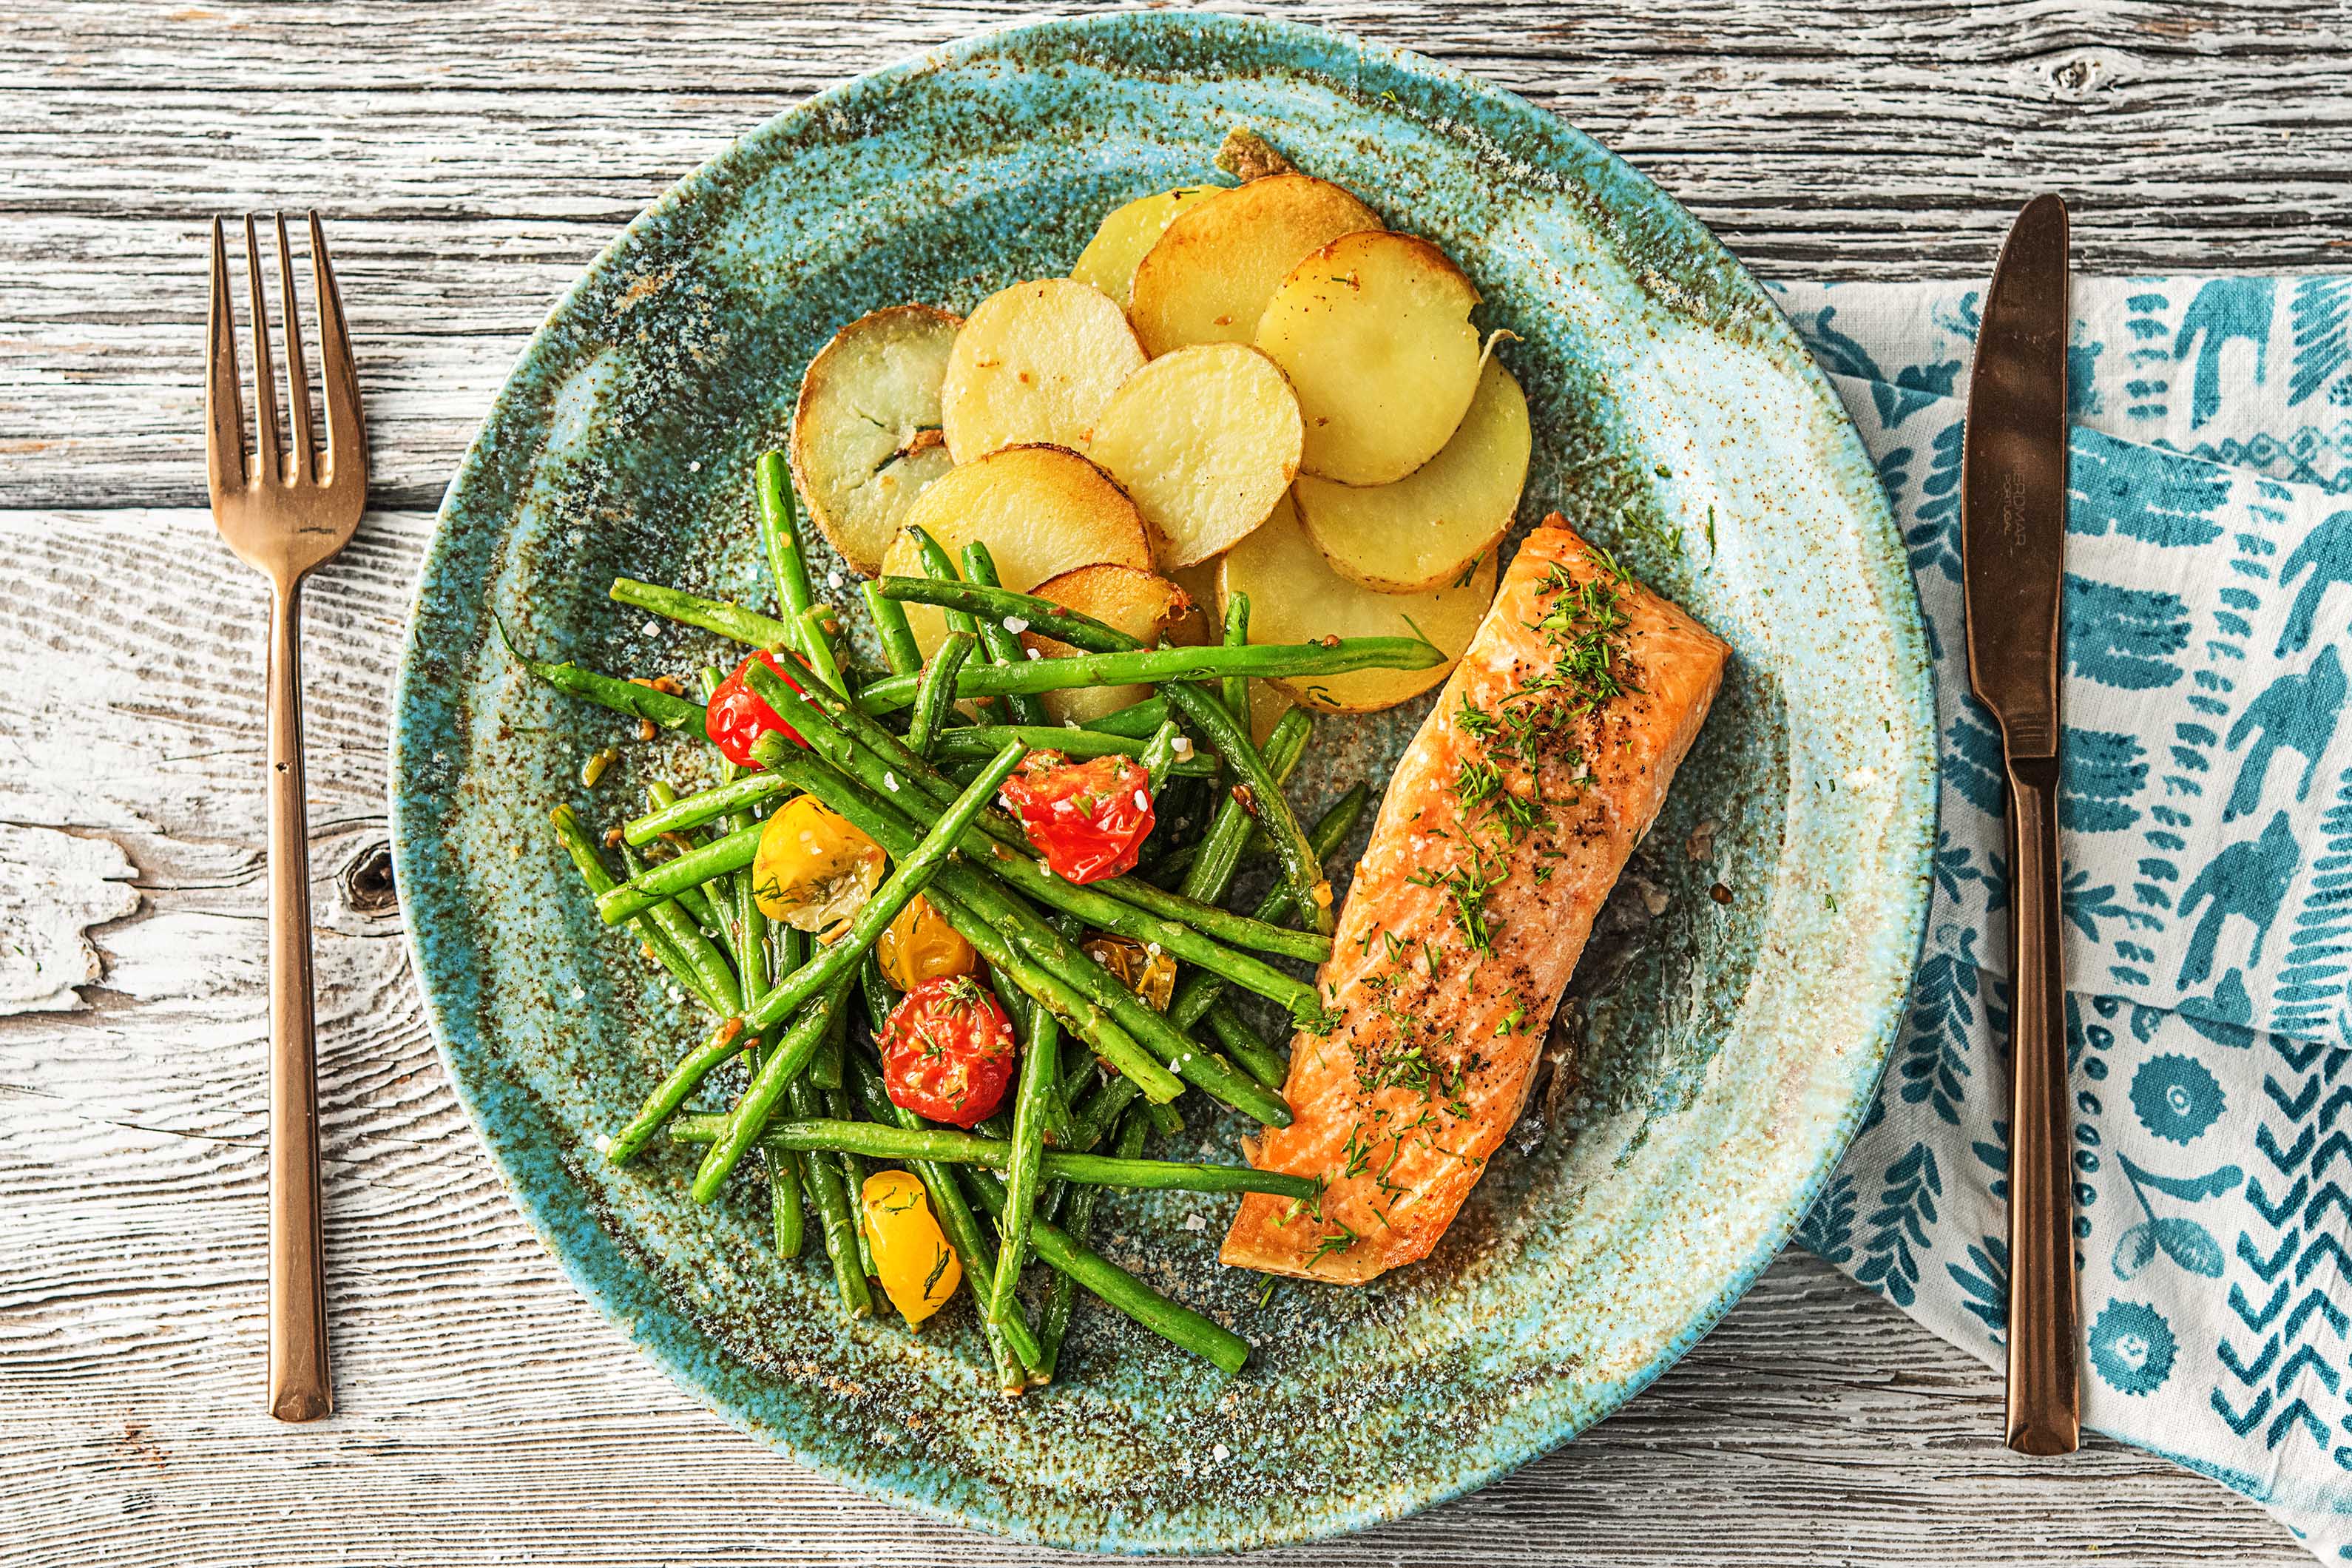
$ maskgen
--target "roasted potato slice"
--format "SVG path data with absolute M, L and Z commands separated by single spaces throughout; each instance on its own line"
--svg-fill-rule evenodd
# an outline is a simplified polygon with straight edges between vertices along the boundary
M 1297 475 L 1304 433 L 1298 405 L 1281 373 L 1266 356 L 1245 344 L 1219 342 L 1189 345 L 1151 361 L 1131 375 L 1097 420 L 1085 452 L 1122 484 L 1152 530 L 1155 559 L 1162 571 L 1191 565 L 1219 553 L 1259 525 Z
M 909 303 L 868 313 L 841 329 L 812 362 L 803 378 L 788 450 L 795 485 L 829 543 L 854 570 L 872 576 L 915 497 L 952 466 L 940 437 L 940 387 L 961 321 L 928 306 Z
M 1071 279 L 1095 287 L 1124 309 L 1130 299 L 1133 277 L 1141 260 L 1171 222 L 1194 205 L 1222 192 L 1225 187 L 1205 184 L 1160 193 L 1126 203 L 1106 216 L 1097 232 L 1072 267 Z
M 1392 707 L 1438 685 L 1468 646 L 1493 599 L 1497 577 L 1496 556 L 1490 553 L 1476 568 L 1466 584 L 1418 595 L 1379 595 L 1337 574 L 1314 546 L 1286 499 L 1265 524 L 1222 557 L 1220 599 L 1245 592 L 1251 602 L 1250 640 L 1254 643 L 1297 643 L 1330 637 L 1424 637 L 1448 655 L 1448 663 L 1416 670 L 1372 669 L 1274 681 L 1296 702 L 1321 712 L 1367 712 Z
M 1262 749 L 1283 715 L 1297 705 L 1284 689 L 1274 681 L 1264 679 L 1252 679 L 1248 685 L 1249 712 L 1248 721 L 1254 744 Z
M 1182 622 L 1194 619 L 1192 600 L 1176 584 L 1151 573 L 1123 565 L 1094 564 L 1062 574 L 1031 589 L 1037 595 L 1102 622 L 1150 646 Z M 1139 702 L 1151 693 L 1149 685 L 1079 689 L 1043 693 L 1047 710 L 1056 721 L 1084 723 Z M 1034 628 L 1021 631 L 1022 642 L 1047 658 L 1066 656 L 1079 651 Z
M 1169 225 L 1135 269 L 1129 314 L 1147 352 L 1155 356 L 1192 342 L 1252 342 L 1264 306 L 1305 256 L 1345 234 L 1382 228 L 1379 216 L 1339 185 L 1297 174 L 1273 174 L 1220 193 L 1190 207 Z
M 1415 237 L 1383 232 L 1344 235 L 1302 259 L 1268 301 L 1257 325 L 1255 342 L 1289 374 L 1307 424 L 1302 469 L 1312 476 L 1360 486 L 1384 485 L 1403 478 L 1434 457 L 1459 426 L 1480 381 L 1480 335 L 1466 318 L 1481 297 L 1464 273 L 1434 245 Z
M 1108 563 L 1148 572 L 1152 564 L 1148 531 L 1132 501 L 1108 475 L 1078 454 L 1052 445 L 1027 445 L 1003 448 L 955 468 L 928 488 L 907 515 L 907 524 L 927 530 L 959 564 L 962 545 L 976 539 L 987 544 L 1003 586 L 1022 592 L 1080 566 Z M 881 563 L 884 574 L 923 576 L 920 550 L 908 531 L 892 542 Z M 919 647 L 927 659 L 945 636 L 940 610 L 910 603 L 906 608 Z
M 941 423 L 953 461 L 966 464 L 1005 446 L 1042 442 L 1077 447 L 1093 421 L 1127 377 L 1144 363 L 1144 353 L 1118 305 L 1092 285 L 1066 279 L 1045 279 L 1013 285 L 991 296 L 975 309 L 955 339 L 941 386 Z
M 1331 565 L 1346 577 L 1375 591 L 1391 594 L 1426 592 L 1454 584 L 1481 557 L 1493 552 L 1512 523 L 1523 487 L 1532 445 L 1526 397 L 1500 361 L 1489 357 L 1466 416 L 1444 447 L 1420 468 L 1390 485 L 1359 488 L 1307 477 L 1298 479 L 1292 494 L 1303 526 Z

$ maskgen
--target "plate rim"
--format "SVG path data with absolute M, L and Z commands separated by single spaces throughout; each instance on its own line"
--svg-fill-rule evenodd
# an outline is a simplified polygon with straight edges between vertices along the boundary
M 517 356 L 445 491 L 418 574 L 394 683 L 387 792 L 395 879 L 409 886 L 420 823 L 434 808 L 406 786 L 424 720 L 411 701 L 425 597 L 438 587 L 457 503 L 492 460 L 504 403 L 517 378 L 556 349 L 577 309 L 627 258 L 638 237 L 720 179 L 764 137 L 839 108 L 845 100 L 1032 40 L 1163 26 L 1228 32 L 1278 51 L 1349 54 L 1544 124 L 1595 158 L 1739 291 L 1829 423 L 1823 468 L 1866 529 L 1860 575 L 1874 584 L 1895 647 L 1887 674 L 1890 696 L 1910 711 L 1916 742 L 1889 824 L 1916 823 L 1904 920 L 1885 942 L 1908 955 L 1901 982 L 1872 1006 L 1877 1024 L 1862 1049 L 1861 1084 L 1828 1133 L 1788 1209 L 1703 1308 L 1643 1364 L 1590 1402 L 1594 1413 L 1558 1411 L 1532 1443 L 1488 1451 L 1443 1484 L 1300 1514 L 1297 1529 L 1223 1521 L 1213 1529 L 1168 1529 L 1164 1513 L 1087 1541 L 1054 1533 L 1026 1515 L 961 1509 L 925 1490 L 915 1474 L 876 1475 L 798 1446 L 739 1409 L 701 1367 L 647 1328 L 640 1313 L 564 1239 L 582 1221 L 511 1164 L 478 1089 L 454 1061 L 449 1042 L 453 1006 L 426 953 L 434 941 L 404 909 L 404 941 L 445 1075 L 520 1215 L 572 1287 L 669 1378 L 733 1426 L 819 1476 L 928 1518 L 1041 1545 L 1100 1552 L 1181 1553 L 1257 1551 L 1327 1539 L 1407 1518 L 1494 1483 L 1614 1415 L 1715 1328 L 1785 1247 L 1832 1174 L 1877 1093 L 1927 930 L 1929 872 L 1939 813 L 1934 674 L 1922 610 L 1891 508 L 1849 412 L 1771 293 L 1709 228 L 1648 176 L 1574 124 L 1514 92 L 1415 51 L 1285 18 L 1181 8 L 1019 21 L 954 38 L 835 82 L 753 126 L 678 179 L 621 228 L 556 300 Z

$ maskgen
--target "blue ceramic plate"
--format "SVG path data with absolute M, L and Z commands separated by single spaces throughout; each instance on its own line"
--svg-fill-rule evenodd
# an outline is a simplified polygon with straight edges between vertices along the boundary
M 599 258 L 524 353 L 448 495 L 424 574 L 398 695 L 392 809 L 414 950 L 451 1077 L 524 1211 L 581 1289 L 671 1374 L 739 1425 L 823 1472 L 925 1512 L 1044 1542 L 1104 1550 L 1233 1550 L 1312 1538 L 1393 1518 L 1493 1479 L 1616 1410 L 1712 1325 L 1780 1248 L 1856 1125 L 1894 1031 L 1920 935 L 1933 827 L 1930 683 L 1913 592 L 1874 472 L 1832 393 L 1758 286 L 1690 216 L 1594 142 L 1524 102 L 1412 56 L 1258 19 L 1150 12 L 993 33 L 845 84 L 769 122 L 672 190 Z M 1088 1302 L 1051 1391 L 1001 1399 L 961 1308 L 922 1334 L 843 1316 L 821 1259 L 777 1260 L 755 1184 L 698 1212 L 675 1150 L 614 1171 L 594 1152 L 694 1034 L 694 1019 L 592 914 L 545 824 L 551 805 L 572 800 L 599 826 L 627 814 L 646 777 L 696 759 L 523 680 L 490 637 L 495 613 L 531 648 L 624 672 L 684 671 L 723 656 L 709 641 L 606 603 L 615 574 L 759 599 L 749 474 L 757 453 L 782 441 L 802 368 L 836 326 L 872 308 L 914 299 L 961 310 L 1008 281 L 1064 272 L 1110 205 L 1204 178 L 1224 131 L 1241 121 L 1460 258 L 1532 400 L 1538 437 L 1522 522 L 1558 508 L 1733 643 L 1731 680 L 1636 870 L 1616 989 L 1594 1002 L 1575 1084 L 1500 1157 L 1435 1255 L 1366 1290 L 1265 1282 L 1213 1261 L 1231 1203 L 1181 1195 L 1107 1203 L 1106 1252 L 1249 1337 L 1257 1353 L 1231 1381 Z M 1349 779 L 1384 777 L 1425 705 L 1324 722 L 1298 791 L 1317 809 Z M 618 742 L 627 760 L 593 794 L 578 784 L 583 759 Z M 1232 1159 L 1234 1128 L 1199 1115 L 1189 1141 Z

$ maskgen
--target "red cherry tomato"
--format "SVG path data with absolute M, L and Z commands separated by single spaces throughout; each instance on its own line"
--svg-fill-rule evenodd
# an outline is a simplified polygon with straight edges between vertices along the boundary
M 706 710 L 706 732 L 725 756 L 738 766 L 755 769 L 760 765 L 752 759 L 751 747 L 763 733 L 778 731 L 796 744 L 804 744 L 800 735 L 747 686 L 744 675 L 753 658 L 759 659 L 797 692 L 804 689 L 765 650 L 758 650 L 749 657 L 714 689 Z
M 970 1129 L 1000 1108 L 1013 1074 L 1015 1053 L 1013 1028 L 1007 1015 L 987 987 L 969 973 L 927 980 L 904 997 L 887 1020 L 879 1044 L 886 1090 L 893 1103 L 930 1120 Z
M 1028 840 L 1055 874 L 1076 885 L 1123 874 L 1136 867 L 1141 845 L 1155 823 L 1148 771 L 1133 759 L 1115 754 L 1076 763 L 1055 751 L 1031 752 L 1021 769 L 1002 786 L 999 795 L 1022 823 Z

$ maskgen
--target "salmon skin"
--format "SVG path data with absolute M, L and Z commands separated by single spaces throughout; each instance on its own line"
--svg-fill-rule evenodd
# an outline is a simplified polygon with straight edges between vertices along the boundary
M 1296 1120 L 1264 1135 L 1251 1154 L 1257 1166 L 1321 1178 L 1320 1204 L 1248 1195 L 1220 1252 L 1224 1264 L 1340 1283 L 1363 1283 L 1431 1252 L 1525 1106 L 1543 1037 L 1601 906 L 1653 820 L 1717 691 L 1730 649 L 1688 615 L 1627 577 L 1610 556 L 1578 538 L 1556 513 L 1530 535 L 1511 564 L 1487 616 L 1393 775 L 1318 980 L 1331 1026 L 1296 1034 L 1285 1094 Z

